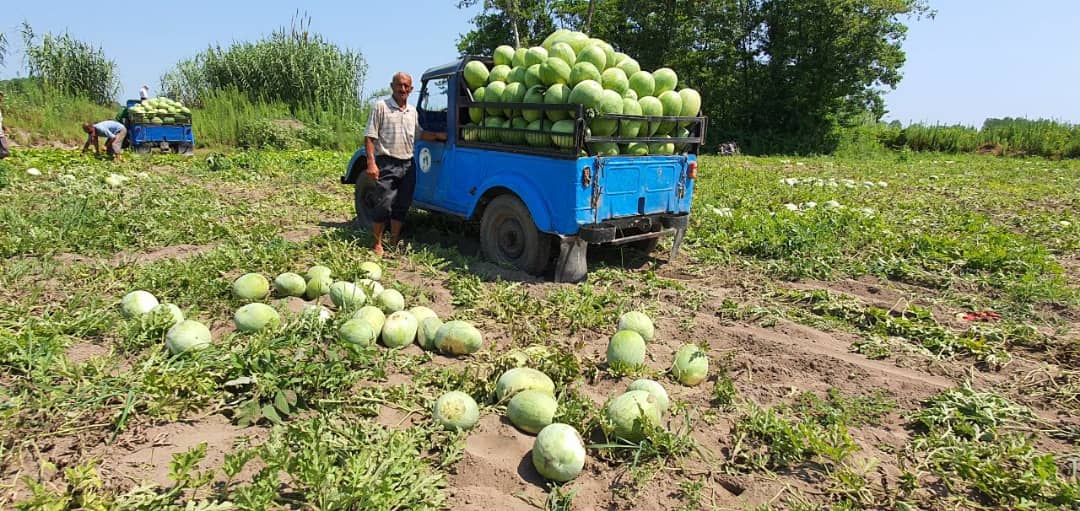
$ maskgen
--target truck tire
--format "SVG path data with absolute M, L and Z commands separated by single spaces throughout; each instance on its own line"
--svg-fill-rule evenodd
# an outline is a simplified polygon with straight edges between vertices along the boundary
M 373 194 L 376 190 L 374 181 L 365 174 L 357 176 L 354 188 L 354 204 L 356 215 L 355 223 L 360 229 L 371 230 L 373 223 L 374 203 L 376 199 Z
M 548 265 L 551 251 L 551 238 L 538 230 L 527 207 L 516 197 L 510 194 L 504 194 L 496 197 L 486 206 L 482 217 L 480 234 L 482 251 L 487 259 L 495 263 L 510 265 L 530 274 L 536 275 L 542 274 Z

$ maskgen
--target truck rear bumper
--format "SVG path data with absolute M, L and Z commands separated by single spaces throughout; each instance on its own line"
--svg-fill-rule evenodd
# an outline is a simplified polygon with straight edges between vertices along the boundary
M 666 214 L 620 218 L 593 224 L 587 224 L 580 227 L 579 237 L 588 243 L 597 244 L 602 243 L 619 244 L 672 235 L 688 227 L 689 213 L 682 214 Z

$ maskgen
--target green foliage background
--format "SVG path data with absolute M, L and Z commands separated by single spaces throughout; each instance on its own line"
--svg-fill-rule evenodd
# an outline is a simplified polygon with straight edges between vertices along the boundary
M 679 74 L 681 84 L 700 90 L 706 115 L 710 118 L 709 138 L 712 143 L 736 140 L 745 151 L 753 153 L 830 153 L 840 144 L 842 129 L 877 121 L 886 113 L 882 93 L 900 82 L 905 56 L 900 45 L 908 32 L 904 20 L 934 14 L 921 0 L 676 0 L 645 1 L 527 0 L 518 2 L 485 1 L 483 12 L 474 19 L 475 29 L 459 38 L 459 49 L 465 54 L 489 54 L 498 44 L 512 44 L 516 24 L 522 46 L 539 44 L 546 34 L 559 27 L 580 30 L 611 43 L 618 50 L 636 59 L 646 71 L 669 66 Z M 462 1 L 459 6 L 473 6 L 477 1 Z

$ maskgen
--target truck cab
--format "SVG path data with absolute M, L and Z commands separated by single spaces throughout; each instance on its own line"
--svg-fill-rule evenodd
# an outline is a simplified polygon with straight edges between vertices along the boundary
M 535 274 L 543 274 L 553 262 L 556 281 L 580 282 L 586 275 L 586 253 L 588 244 L 631 244 L 650 252 L 660 237 L 674 235 L 672 257 L 678 252 L 688 222 L 697 166 L 697 151 L 703 140 L 706 121 L 703 117 L 655 117 L 604 115 L 613 122 L 674 123 L 687 126 L 688 136 L 680 138 L 592 136 L 587 126 L 596 115 L 578 105 L 519 104 L 477 101 L 463 81 L 462 69 L 469 60 L 486 60 L 481 57 L 467 57 L 428 70 L 423 74 L 416 107 L 422 130 L 447 132 L 446 142 L 416 140 L 414 151 L 416 182 L 413 207 L 480 222 L 480 244 L 485 258 Z M 510 118 L 521 110 L 562 111 L 573 121 L 573 133 L 508 127 L 488 128 L 471 122 L 470 115 L 506 112 Z M 362 147 L 351 159 L 340 182 L 353 185 L 357 220 L 362 227 L 370 226 L 373 183 L 366 175 L 366 153 Z M 673 154 L 599 156 L 594 149 L 600 144 L 627 143 L 676 143 L 683 151 Z M 526 143 L 525 136 L 531 141 L 558 141 L 554 143 Z

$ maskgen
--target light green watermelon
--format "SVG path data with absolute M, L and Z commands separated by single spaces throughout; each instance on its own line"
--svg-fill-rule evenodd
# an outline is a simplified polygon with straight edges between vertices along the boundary
M 481 123 L 483 119 L 484 108 L 476 107 L 470 107 L 468 111 L 470 119 L 473 123 Z M 477 102 L 484 102 L 486 95 L 486 87 L 482 86 L 473 91 L 473 99 Z
M 540 65 L 539 72 L 544 85 L 550 87 L 556 84 L 565 84 L 569 83 L 572 67 L 561 59 L 548 59 Z
M 571 87 L 575 87 L 583 81 L 594 81 L 599 83 L 602 78 L 600 72 L 596 66 L 589 62 L 578 61 L 571 70 L 568 83 Z
M 506 103 L 522 103 L 524 99 L 527 89 L 523 83 L 516 82 L 514 83 L 509 83 L 505 88 L 501 96 L 501 102 Z M 511 118 L 518 115 L 519 108 L 508 108 L 503 111 L 507 118 Z
M 660 94 L 658 98 L 662 105 L 663 113 L 664 116 L 679 116 L 682 110 L 682 103 L 681 96 L 675 91 L 669 90 Z M 658 133 L 670 133 L 675 127 L 675 122 L 662 122 L 658 129 Z
M 550 131 L 552 122 L 545 119 L 542 120 L 536 120 L 529 123 L 527 129 L 538 132 L 536 133 L 528 133 L 525 135 L 527 143 L 532 146 L 539 147 L 545 147 L 551 145 L 551 136 L 541 131 Z
M 525 55 L 525 67 L 542 64 L 548 57 L 548 53 L 546 49 L 541 46 L 536 46 L 528 49 Z
M 617 64 L 616 67 L 623 70 L 625 74 L 629 77 L 641 70 L 639 63 L 635 59 L 627 57 Z
M 489 83 L 486 87 L 485 101 L 492 103 L 502 102 L 503 95 L 507 85 L 504 81 L 495 81 Z M 500 108 L 490 107 L 490 106 L 486 108 L 488 115 L 500 116 L 504 114 L 504 110 Z
M 544 87 L 539 85 L 528 88 L 523 97 L 522 102 L 526 104 L 544 104 Z M 535 110 L 523 109 L 521 113 L 523 118 L 530 122 L 538 120 L 543 117 L 543 112 L 539 110 Z
M 501 65 L 510 66 L 515 52 L 514 48 L 508 45 L 501 45 L 496 47 L 493 54 L 494 65 Z
M 511 67 L 506 65 L 496 65 L 490 70 L 488 78 L 488 83 L 490 84 L 497 81 L 506 82 L 511 70 Z
M 527 88 L 531 88 L 537 86 L 541 86 L 544 84 L 540 72 L 541 64 L 537 64 L 532 66 L 531 66 L 526 69 L 524 82 Z
M 567 119 L 554 122 L 551 127 L 550 131 L 564 135 L 553 135 L 552 139 L 555 145 L 564 148 L 569 148 L 575 145 L 574 139 L 575 125 L 575 121 L 572 119 Z
M 639 98 L 654 95 L 655 83 L 654 78 L 651 73 L 644 71 L 638 71 L 629 76 L 629 88 L 634 90 L 637 94 Z
M 570 45 L 564 42 L 559 42 L 552 45 L 551 46 L 548 52 L 548 58 L 557 58 L 562 60 L 572 67 L 576 62 L 576 55 Z
M 622 95 L 629 89 L 629 82 L 627 77 L 623 71 L 616 67 L 605 69 L 601 76 L 601 83 L 604 88 L 608 90 L 612 90 Z
M 569 97 L 572 90 L 570 87 L 561 83 L 550 86 L 544 93 L 544 103 L 547 105 L 564 105 L 569 103 Z M 570 118 L 568 111 L 548 110 L 544 112 L 548 119 L 552 121 L 559 121 Z
M 600 99 L 596 105 L 597 113 L 601 115 L 606 114 L 623 114 L 623 99 L 620 94 L 612 90 L 602 90 Z M 590 128 L 594 136 L 609 136 L 614 134 L 618 128 L 619 120 L 603 119 L 596 117 L 590 123 Z
M 632 121 L 622 120 L 619 125 L 618 132 L 620 137 L 638 137 L 642 124 L 640 121 Z M 642 110 L 638 101 L 634 99 L 622 97 L 623 109 L 622 113 L 626 115 L 642 115 Z
M 577 53 L 577 58 L 575 66 L 581 63 L 590 63 L 598 70 L 602 70 L 606 68 L 606 53 L 602 47 L 596 44 L 585 47 L 584 49 Z
M 603 95 L 603 89 L 599 82 L 591 80 L 585 80 L 577 84 L 571 91 L 569 98 L 569 103 L 582 105 L 587 108 L 597 108 Z

